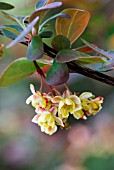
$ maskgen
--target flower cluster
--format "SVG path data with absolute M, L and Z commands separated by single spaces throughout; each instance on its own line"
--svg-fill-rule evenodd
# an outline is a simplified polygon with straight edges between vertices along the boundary
M 46 133 L 47 134 L 51 135 L 57 131 L 57 126 L 59 126 L 61 128 L 65 128 L 66 125 L 68 120 L 69 115 L 73 115 L 75 119 L 87 119 L 87 115 L 88 116 L 92 114 L 94 115 L 101 110 L 102 106 L 101 107 L 101 103 L 103 103 L 103 98 L 99 96 L 100 97 L 95 98 L 93 94 L 89 92 L 85 92 L 80 95 L 75 94 L 77 93 L 71 94 L 72 93 L 68 90 L 65 90 L 62 95 L 59 93 L 56 94 L 58 95 L 55 95 L 51 93 L 45 94 L 47 93 L 42 93 L 38 91 L 35 91 L 34 87 L 31 83 L 30 87 L 32 94 L 26 101 L 27 104 L 30 104 L 30 102 L 35 109 L 36 114 L 31 121 L 37 124 L 41 127 L 41 131 Z

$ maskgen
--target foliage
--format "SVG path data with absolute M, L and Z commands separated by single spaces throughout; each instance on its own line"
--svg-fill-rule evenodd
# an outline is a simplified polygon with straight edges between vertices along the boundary
M 102 63 L 102 67 L 97 69 L 100 71 L 107 71 L 113 69 L 112 61 L 112 57 L 110 53 L 104 51 L 97 47 L 82 39 L 83 43 L 87 46 L 74 49 L 72 47 L 72 43 L 78 39 L 78 38 L 83 32 L 87 26 L 90 16 L 89 12 L 83 10 L 72 8 L 66 9 L 59 13 L 55 14 L 44 21 L 45 16 L 49 10 L 54 9 L 61 7 L 62 3 L 58 2 L 49 1 L 43 0 L 45 1 L 39 1 L 36 3 L 35 10 L 31 15 L 27 16 L 17 16 L 7 13 L 3 11 L 4 15 L 9 18 L 15 20 L 16 24 L 14 25 L 5 25 L 0 27 L 1 33 L 5 36 L 13 40 L 7 47 L 8 48 L 12 47 L 18 43 L 21 42 L 25 43 L 28 47 L 27 48 L 27 57 L 29 61 L 32 61 L 40 59 L 43 63 L 42 57 L 44 56 L 45 50 L 43 38 L 49 38 L 52 36 L 52 32 L 47 30 L 48 26 L 47 23 L 51 20 L 56 18 L 56 24 L 55 22 L 56 32 L 56 36 L 52 40 L 52 47 L 56 52 L 55 54 L 56 60 L 61 67 L 56 67 L 54 61 L 52 66 L 48 72 L 46 78 L 47 83 L 51 85 L 60 85 L 65 83 L 68 79 L 68 69 L 65 65 L 66 62 L 74 61 L 81 65 L 90 64 L 96 64 Z M 2 74 L 0 79 L 0 83 L 5 85 L 10 84 L 6 80 L 4 81 L 6 73 Z M 12 5 L 6 3 L 6 6 L 1 4 L 1 10 L 4 6 L 4 10 L 5 10 Z M 92 51 L 97 52 L 93 55 L 87 53 Z M 61 68 L 64 68 L 64 71 L 61 72 Z M 12 79 L 12 84 L 15 83 Z M 29 71 L 32 72 L 31 67 Z M 108 64 L 108 70 L 106 67 Z M 18 78 L 18 73 L 16 75 Z M 56 76 L 56 81 L 54 80 Z M 64 81 L 61 81 L 61 77 L 62 79 Z M 67 73 L 66 75 L 63 73 Z M 6 82 L 6 84 L 2 82 Z
M 12 62 L 6 69 L 2 74 L 0 78 L 0 87 L 8 86 L 17 82 L 35 72 L 37 72 L 41 79 L 41 86 L 39 92 L 35 93 L 34 89 L 32 90 L 33 94 L 31 100 L 33 107 L 42 101 L 43 105 L 37 105 L 43 108 L 42 114 L 44 111 L 44 103 L 48 102 L 46 97 L 45 101 L 42 96 L 48 94 L 42 94 L 42 87 L 44 79 L 47 84 L 51 90 L 51 96 L 58 97 L 63 97 L 55 106 L 51 98 L 49 101 L 49 108 L 45 108 L 48 109 L 49 119 L 49 123 L 46 116 L 42 118 L 44 121 L 43 131 L 47 132 L 47 124 L 55 123 L 55 115 L 50 113 L 53 113 L 53 106 L 58 110 L 62 108 L 61 115 L 72 113 L 76 119 L 80 118 L 85 119 L 84 115 L 96 114 L 102 108 L 101 104 L 104 98 L 100 97 L 94 99 L 90 92 L 85 92 L 85 96 L 81 98 L 79 94 L 74 93 L 70 93 L 70 89 L 67 89 L 71 96 L 71 98 L 67 100 L 68 96 L 66 95 L 65 100 L 62 95 L 58 94 L 60 92 L 55 91 L 53 86 L 62 85 L 68 81 L 70 73 L 74 72 L 78 72 L 92 78 L 99 80 L 108 84 L 108 77 L 110 85 L 114 85 L 114 81 L 113 77 L 109 77 L 99 72 L 105 72 L 113 69 L 113 51 L 105 51 L 99 48 L 96 44 L 92 44 L 83 39 L 80 40 L 86 45 L 77 48 L 73 48 L 73 43 L 75 43 L 82 34 L 86 28 L 88 24 L 90 18 L 90 14 L 88 11 L 72 8 L 65 9 L 60 12 L 57 10 L 62 6 L 62 2 L 53 2 L 53 0 L 39 0 L 36 4 L 33 12 L 28 16 L 16 16 L 12 14 L 2 11 L 5 17 L 7 17 L 12 20 L 15 21 L 15 25 L 0 25 L 0 34 L 4 36 L 13 40 L 6 48 L 10 48 L 20 43 L 27 46 L 27 52 L 25 58 L 20 58 Z M 49 22 L 55 19 L 55 26 L 56 36 L 52 39 L 51 43 L 51 47 L 45 44 L 44 38 L 52 38 L 53 32 L 49 28 Z M 5 3 L 1 3 L 1 10 L 4 9 L 5 10 L 14 8 L 13 6 Z M 68 117 L 63 116 L 60 121 L 62 121 L 58 124 L 65 128 L 67 121 Z M 45 76 L 43 71 L 43 67 L 46 61 L 50 67 L 48 71 Z M 55 13 L 50 17 L 46 18 L 47 13 L 54 8 Z M 88 70 L 89 65 L 94 66 L 94 64 L 100 66 L 93 70 Z M 56 126 L 48 126 L 48 132 L 50 128 L 54 130 L 51 134 L 56 131 Z M 79 103 L 75 103 L 77 98 L 80 103 L 80 108 L 76 109 Z M 2 44 L 0 47 L 0 55 L 1 57 L 3 52 L 2 49 Z M 42 112 L 37 111 L 39 120 L 39 114 Z M 42 126 L 42 120 L 39 124 L 39 121 L 37 123 Z M 80 68 L 79 72 L 76 68 Z M 92 75 L 93 71 L 96 75 Z M 38 98 L 36 103 L 35 98 Z M 46 109 L 44 114 L 47 113 Z M 60 115 L 59 111 L 56 112 Z M 34 93 L 36 94 L 34 97 Z M 52 59 L 51 61 L 50 56 Z

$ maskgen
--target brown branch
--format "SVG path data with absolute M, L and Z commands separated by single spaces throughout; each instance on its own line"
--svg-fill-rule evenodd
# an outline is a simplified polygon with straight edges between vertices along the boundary
M 73 61 L 72 61 L 68 63 L 67 63 L 70 73 L 78 73 L 83 75 L 87 77 L 89 77 L 93 79 L 97 80 L 101 82 L 109 85 L 114 86 L 114 77 L 109 76 L 100 72 L 93 70 L 84 66 L 80 65 L 77 63 Z M 49 56 L 53 58 L 55 58 L 57 53 L 57 51 L 53 49 L 44 43 L 44 52 Z M 22 42 L 20 43 L 27 46 L 27 42 Z M 3 35 L 1 30 L 0 33 L 2 35 Z
M 70 73 L 78 73 L 83 75 L 87 77 L 89 77 L 93 79 L 97 80 L 103 83 L 114 86 L 114 77 L 109 76 L 100 72 L 93 70 L 84 66 L 80 65 L 77 63 L 73 61 L 72 61 L 68 63 L 67 63 Z M 57 53 L 58 52 L 45 44 L 44 45 L 44 51 L 48 54 L 49 54 L 50 57 L 55 58 L 55 57 Z

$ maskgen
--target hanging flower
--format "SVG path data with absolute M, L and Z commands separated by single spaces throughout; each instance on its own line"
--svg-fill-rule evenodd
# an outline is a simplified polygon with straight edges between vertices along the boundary
M 54 134 L 57 130 L 58 125 L 61 128 L 69 129 L 70 126 L 68 120 L 69 115 L 71 114 L 77 119 L 84 119 L 86 120 L 88 116 L 92 114 L 94 115 L 99 112 L 102 108 L 103 98 L 99 96 L 100 97 L 95 98 L 95 96 L 90 92 L 83 92 L 79 97 L 75 91 L 73 95 L 69 90 L 65 90 L 62 95 L 56 89 L 52 89 L 52 92 L 48 93 L 42 93 L 39 91 L 35 91 L 34 87 L 31 83 L 30 87 L 32 94 L 26 101 L 27 104 L 31 103 L 34 108 L 35 108 L 35 112 L 38 114 L 33 117 L 32 121 L 40 126 L 42 132 L 44 132 L 49 135 L 50 135 Z
M 37 124 L 41 127 L 41 131 L 46 133 L 47 134 L 51 135 L 57 131 L 57 125 L 62 126 L 60 127 L 64 127 L 64 125 L 62 121 L 59 117 L 56 116 L 57 112 L 57 108 L 55 107 L 53 107 L 48 111 L 44 109 L 39 108 L 39 114 L 33 117 L 35 118 L 32 119 L 32 123 L 33 122 Z
M 81 102 L 79 97 L 75 95 L 71 95 L 69 91 L 67 90 L 65 90 L 63 94 L 61 95 L 63 96 L 56 96 L 51 99 L 52 103 L 58 103 L 58 114 L 61 119 L 68 118 L 70 112 L 71 115 L 72 114 L 76 111 L 80 110 L 81 108 Z
M 83 92 L 85 93 L 82 93 L 79 97 L 81 101 L 82 107 L 82 109 L 74 113 L 74 117 L 77 118 L 81 117 L 82 116 L 83 118 L 84 114 L 89 115 L 93 114 L 94 115 L 99 112 L 102 108 L 101 103 L 103 103 L 103 99 L 102 97 L 98 97 L 94 99 L 93 100 L 94 95 L 92 93 L 88 92 Z
M 39 106 L 43 107 L 41 108 L 46 108 L 46 107 L 50 108 L 51 104 L 50 103 L 50 96 L 49 95 L 45 93 L 41 93 L 40 91 L 36 91 L 35 93 L 35 89 L 33 85 L 31 83 L 30 85 L 30 89 L 32 93 L 32 95 L 26 100 L 26 104 L 30 104 L 31 103 L 33 107 L 37 108 Z

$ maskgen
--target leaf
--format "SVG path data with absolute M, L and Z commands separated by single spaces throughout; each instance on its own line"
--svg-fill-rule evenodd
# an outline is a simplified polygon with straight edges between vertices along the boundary
M 43 32 L 39 33 L 39 36 L 42 38 L 48 38 L 52 37 L 53 33 L 52 31 L 41 31 Z
M 85 53 L 92 52 L 94 50 L 92 48 L 87 46 L 86 44 L 85 46 L 83 46 L 73 49 L 74 50 L 79 51 Z M 97 46 L 95 44 L 92 45 Z
M 35 18 L 38 16 L 39 16 L 41 20 L 41 16 L 45 13 L 44 12 L 49 10 L 50 9 L 57 8 L 61 6 L 62 4 L 62 2 L 54 2 L 49 4 L 48 4 L 44 6 L 33 12 L 31 16 L 29 18 L 29 22 L 32 22 L 34 19 Z M 37 28 L 38 26 L 38 21 L 37 23 Z M 36 27 L 36 26 L 35 25 L 35 27 Z
M 70 47 L 70 40 L 65 37 L 66 36 L 60 35 L 56 35 L 58 36 L 54 37 L 54 39 L 53 39 L 51 44 L 53 48 L 57 50 L 58 51 L 65 49 L 69 49 Z
M 22 38 L 28 34 L 33 27 L 37 22 L 39 18 L 40 17 L 36 17 L 26 28 L 27 29 L 23 30 L 19 36 L 6 47 L 6 48 L 10 48 L 17 44 Z
M 24 29 L 25 27 L 25 22 L 24 24 L 25 20 L 29 17 L 27 16 L 17 16 L 7 13 L 3 11 L 1 12 L 9 19 L 15 21 Z
M 99 54 L 107 58 L 108 59 L 112 59 L 112 56 L 107 52 L 106 52 L 103 50 L 97 47 L 96 47 L 85 40 L 83 39 L 81 39 L 83 43 L 90 47 L 91 48 Z
M 35 9 L 36 7 L 36 10 L 40 8 L 45 5 L 48 0 L 39 0 L 36 4 Z
M 55 0 L 48 0 L 46 4 L 49 4 L 53 2 Z
M 14 6 L 8 3 L 0 2 L 0 10 L 10 10 L 14 8 Z
M 69 71 L 67 66 L 66 63 L 60 63 L 56 62 L 56 61 L 54 58 L 53 64 L 48 72 L 46 76 L 46 80 L 47 84 L 54 86 L 61 85 L 67 82 L 69 78 Z
M 107 61 L 107 62 L 103 64 L 103 67 L 98 70 L 104 72 L 109 71 L 113 69 L 114 69 L 114 51 L 112 50 L 110 50 L 106 52 L 113 57 L 112 58 L 112 59 Z
M 56 31 L 57 35 L 63 35 L 67 37 L 71 42 L 72 43 L 82 34 L 86 27 L 88 23 L 90 17 L 90 13 L 86 11 L 81 10 L 72 8 L 68 8 L 70 9 L 66 9 L 61 12 L 68 14 L 70 17 L 70 19 L 62 18 L 57 18 L 56 23 Z
M 24 78 L 28 76 L 36 71 L 36 69 L 33 63 L 33 62 L 28 61 L 27 58 L 22 58 L 18 59 L 11 63 L 6 69 L 3 73 L 0 78 L 0 87 L 3 87 L 8 86 L 15 83 Z M 39 63 L 37 64 L 41 67 L 45 65 L 44 64 Z
M 3 50 L 2 49 L 4 45 L 2 44 L 0 44 L 0 58 L 3 54 Z
M 42 57 L 43 55 L 43 44 L 41 38 L 39 36 L 36 36 L 32 37 L 30 44 L 28 46 L 27 52 L 27 56 L 29 61 L 33 61 L 38 59 Z
M 23 30 L 20 26 L 16 25 L 6 25 L 4 29 L 2 29 L 2 31 L 3 35 L 7 37 L 8 38 L 12 39 L 13 40 L 17 38 L 17 37 Z M 27 40 L 23 38 L 21 41 L 21 42 L 25 42 Z
M 72 49 L 64 49 L 66 50 L 62 50 L 57 53 L 56 58 L 57 61 L 63 63 L 68 62 L 74 60 L 79 57 L 84 57 L 82 56 L 86 57 L 90 57 L 90 55 L 77 51 L 73 51 Z
M 41 24 L 39 30 L 43 28 L 42 27 L 46 24 L 48 23 L 46 22 L 50 22 L 49 21 L 58 17 L 65 18 L 70 18 L 68 14 L 63 13 L 59 13 L 57 14 L 56 14 L 50 17 Z
M 93 56 L 89 57 L 79 57 L 74 60 L 77 61 L 78 61 L 85 64 L 90 64 L 101 63 L 105 63 L 106 61 L 106 60 L 98 56 Z

